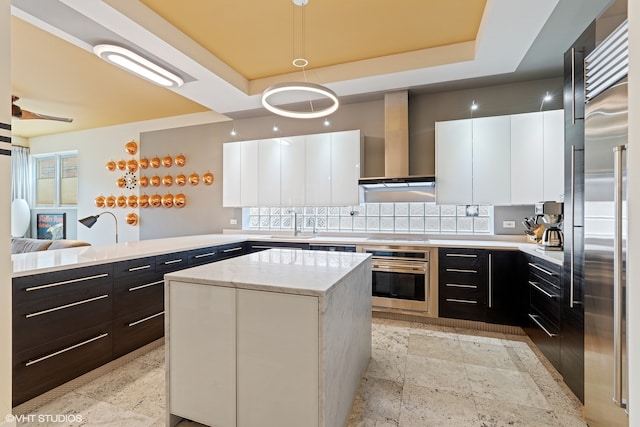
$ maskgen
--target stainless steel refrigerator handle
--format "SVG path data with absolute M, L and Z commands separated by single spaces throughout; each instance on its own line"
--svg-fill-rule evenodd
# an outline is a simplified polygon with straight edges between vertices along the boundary
M 489 292 L 489 296 L 488 307 L 492 309 L 493 303 L 492 305 L 493 299 L 493 290 L 492 269 L 492 255 L 490 252 L 488 255 L 489 273 L 488 278 Z
M 576 119 L 575 112 L 575 104 L 576 106 L 575 99 L 575 48 L 571 47 L 571 88 L 572 98 L 571 107 L 572 124 L 575 124 Z
M 574 270 L 575 252 L 575 230 L 571 229 L 570 262 L 570 299 L 569 304 L 570 308 L 574 309 L 574 276 L 575 268 Z M 576 150 L 575 145 L 571 145 L 571 183 L 570 181 L 571 188 L 571 216 L 572 214 L 571 225 L 573 229 L 575 226 L 575 156 Z M 572 59 L 573 57 L 574 50 L 572 47 Z M 573 80 L 573 73 L 572 78 Z
M 614 354 L 614 367 L 613 400 L 616 405 L 624 408 L 625 404 L 622 399 L 623 389 L 623 365 L 622 342 L 623 338 L 622 333 L 622 310 L 623 306 L 622 295 L 622 226 L 623 176 L 622 172 L 623 164 L 622 154 L 625 149 L 625 145 L 613 147 L 614 155 L 614 207 L 615 211 L 614 256 L 614 272 L 613 276 L 614 282 L 614 334 L 613 338 Z

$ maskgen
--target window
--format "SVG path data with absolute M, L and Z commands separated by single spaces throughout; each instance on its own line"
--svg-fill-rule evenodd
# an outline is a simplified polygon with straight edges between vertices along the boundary
M 64 152 L 41 155 L 34 155 L 35 189 L 36 206 L 58 207 L 67 206 L 77 206 L 78 185 L 77 162 L 77 152 Z

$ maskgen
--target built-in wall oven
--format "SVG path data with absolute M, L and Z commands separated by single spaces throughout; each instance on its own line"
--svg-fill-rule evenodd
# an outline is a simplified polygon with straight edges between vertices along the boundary
M 403 246 L 370 246 L 362 245 L 357 248 L 358 252 L 370 253 L 372 257 L 372 306 L 378 307 L 417 311 L 428 312 L 429 281 L 429 252 L 426 248 Z

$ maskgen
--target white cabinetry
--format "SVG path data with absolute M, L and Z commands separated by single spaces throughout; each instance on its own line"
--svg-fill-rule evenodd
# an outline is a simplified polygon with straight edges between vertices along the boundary
M 471 203 L 472 199 L 472 119 L 436 122 L 436 199 L 438 204 L 460 204 Z
M 170 392 L 170 413 L 193 420 L 206 425 L 224 427 L 236 425 L 236 289 L 187 283 L 177 283 L 170 288 L 171 319 L 168 334 L 171 338 L 169 353 L 171 368 L 169 372 Z M 198 351 L 182 351 L 186 348 L 192 348 L 194 342 L 198 342 Z
M 281 182 L 280 195 L 280 206 L 303 206 L 305 202 L 305 136 L 295 136 L 291 137 L 281 138 L 280 178 Z
M 473 204 L 489 204 L 502 205 L 509 204 L 511 200 L 510 178 L 511 174 L 510 155 L 510 135 L 511 121 L 509 116 L 492 117 L 473 119 L 472 134 L 473 144 L 472 148 Z
M 326 206 L 331 205 L 331 134 L 318 134 L 316 135 L 307 135 L 305 140 L 306 150 L 305 198 L 305 204 L 311 206 L 317 205 Z
M 258 152 L 257 163 L 258 167 L 257 176 L 257 205 L 267 207 L 280 205 L 281 193 L 281 141 L 278 137 L 273 139 L 258 140 Z
M 541 113 L 526 113 L 511 116 L 511 167 L 514 172 L 511 176 L 511 203 L 515 205 L 533 204 L 543 199 L 543 132 L 543 117 Z
M 228 143 L 223 144 L 223 207 L 275 206 L 342 206 L 359 204 L 358 180 L 360 176 L 360 148 L 361 144 L 360 131 L 349 131 Z
M 317 426 L 319 412 L 318 403 L 319 377 L 318 297 L 239 289 L 237 293 L 238 322 L 237 327 L 237 383 L 238 427 L 260 426 L 269 427 L 294 426 Z
M 544 145 L 543 149 L 544 155 L 544 167 L 543 174 L 544 178 L 543 191 L 543 200 L 548 201 L 563 201 L 564 197 L 564 114 L 563 110 L 553 110 L 543 112 L 544 136 L 543 134 Z
M 438 204 L 465 204 L 526 205 L 545 200 L 562 200 L 564 181 L 564 122 L 562 110 L 504 116 L 436 122 L 436 199 Z

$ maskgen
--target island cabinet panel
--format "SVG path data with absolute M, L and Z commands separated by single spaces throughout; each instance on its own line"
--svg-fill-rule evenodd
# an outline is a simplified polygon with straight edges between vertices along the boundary
M 112 356 L 113 268 L 109 265 L 88 267 L 21 277 L 13 279 L 13 404 L 17 405 L 94 368 L 110 360 Z
M 243 427 L 318 426 L 318 400 L 318 297 L 239 289 L 237 293 L 237 307 L 238 313 L 237 336 L 238 361 L 237 372 L 238 396 L 238 426 Z
M 171 317 L 168 333 L 171 338 L 168 356 L 170 381 L 169 413 L 211 426 L 236 426 L 236 288 L 231 288 L 174 282 L 169 291 Z M 187 348 L 193 348 L 193 343 L 197 342 L 197 351 L 183 351 Z

